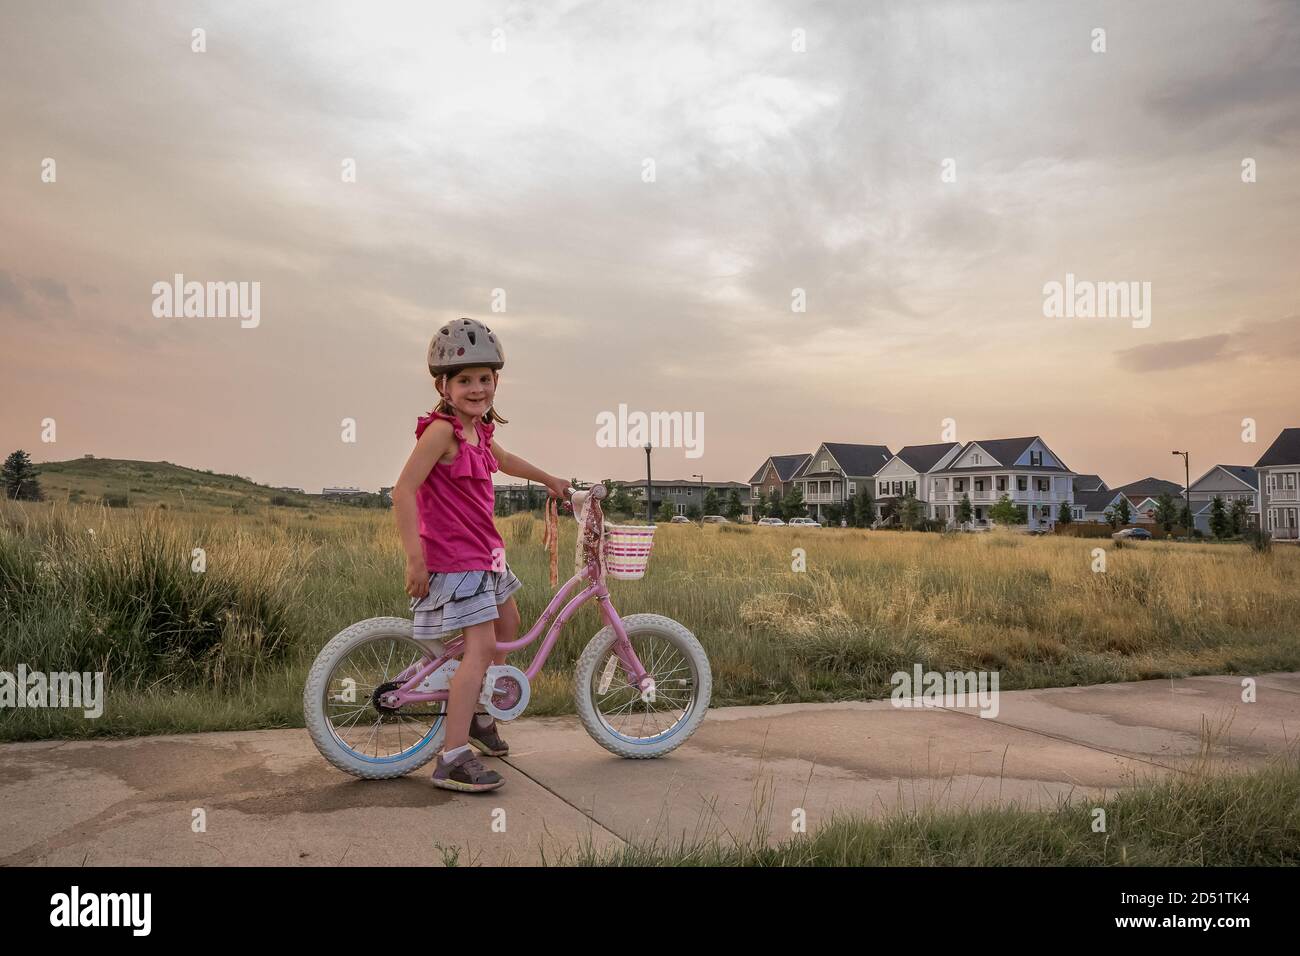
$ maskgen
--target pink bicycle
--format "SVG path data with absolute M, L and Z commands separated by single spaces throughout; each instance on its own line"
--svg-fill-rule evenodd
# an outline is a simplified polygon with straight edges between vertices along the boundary
M 619 560 L 608 540 L 600 504 L 607 491 L 600 484 L 585 492 L 570 491 L 579 523 L 578 561 L 584 567 L 559 589 L 531 629 L 515 641 L 497 644 L 497 650 L 515 651 L 532 643 L 546 629 L 544 642 L 525 672 L 511 665 L 489 666 L 479 701 L 498 720 L 510 721 L 524 712 L 535 680 L 568 619 L 593 597 L 606 624 L 589 642 L 575 665 L 574 687 L 578 713 L 587 732 L 606 749 L 625 758 L 661 757 L 684 743 L 703 721 L 711 696 L 711 669 L 698 639 L 679 622 L 656 614 L 618 615 L 604 582 L 607 558 L 612 566 Z M 416 641 L 411 619 L 381 616 L 355 623 L 334 636 L 317 655 L 304 689 L 304 715 L 312 740 L 325 758 L 341 770 L 366 779 L 394 778 L 411 772 L 434 758 L 441 744 L 450 682 L 464 648 L 463 639 Z M 587 585 L 569 600 L 569 595 L 583 581 Z

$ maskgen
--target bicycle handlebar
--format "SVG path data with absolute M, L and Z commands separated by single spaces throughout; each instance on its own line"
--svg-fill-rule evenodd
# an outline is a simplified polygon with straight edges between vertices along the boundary
M 607 494 L 607 490 L 603 484 L 598 483 L 591 486 L 587 491 L 593 499 L 598 500 L 604 499 Z M 570 486 L 566 488 L 566 494 L 571 497 L 578 490 Z

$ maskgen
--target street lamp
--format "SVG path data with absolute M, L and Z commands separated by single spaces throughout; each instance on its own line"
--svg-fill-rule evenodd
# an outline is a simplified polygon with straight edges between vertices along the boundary
M 700 478 L 701 498 L 700 508 L 701 510 L 701 526 L 703 526 L 704 510 L 704 491 L 703 476 L 698 474 L 692 474 L 691 477 Z
M 1184 492 L 1186 521 L 1188 526 L 1185 530 L 1190 540 L 1192 519 L 1190 508 L 1190 486 L 1189 451 L 1171 451 L 1172 455 L 1184 457 L 1185 469 L 1185 488 Z
M 647 461 L 646 495 L 647 505 L 647 524 L 653 524 L 651 491 L 652 487 L 651 478 L 651 461 L 650 461 L 652 445 L 648 443 L 643 447 L 646 453 Z

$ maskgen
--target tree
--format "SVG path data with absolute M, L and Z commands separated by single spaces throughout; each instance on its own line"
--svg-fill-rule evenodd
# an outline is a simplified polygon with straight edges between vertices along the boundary
M 669 522 L 676 513 L 674 504 L 670 498 L 666 496 L 662 499 L 658 510 L 655 515 L 656 521 Z
M 615 513 L 629 515 L 636 509 L 636 502 L 622 482 L 613 482 L 608 500 L 608 509 Z
M 1132 517 L 1131 508 L 1127 496 L 1121 495 L 1117 511 L 1116 512 L 1120 524 L 1126 525 L 1131 523 Z
M 699 521 L 702 515 L 701 509 L 698 504 L 692 503 L 686 508 L 686 516 L 692 521 Z
M 780 517 L 787 521 L 793 517 L 805 515 L 807 508 L 804 501 L 801 487 L 797 484 L 792 484 L 791 489 L 780 502 L 778 508 Z
M 1249 527 L 1251 522 L 1250 505 L 1246 499 L 1238 498 L 1232 504 L 1229 515 L 1230 521 L 1230 531 L 1233 536 L 1245 534 Z
M 973 509 L 968 494 L 964 493 L 958 507 L 958 519 L 961 524 L 967 524 L 971 522 L 973 518 Z
M 844 515 L 844 511 L 839 504 L 834 503 L 826 506 L 826 522 L 827 526 L 838 527 Z
M 1073 518 L 1072 511 L 1068 502 L 1062 501 L 1058 513 L 1058 523 L 1064 525 L 1072 524 Z
M 1211 504 L 1211 513 L 1209 519 L 1209 527 L 1215 538 L 1220 539 L 1227 537 L 1231 530 L 1231 521 L 1221 495 L 1214 495 Z
M 989 517 L 998 524 L 1007 525 L 1013 525 L 1021 523 L 1022 515 L 1020 511 L 1012 501 L 1009 494 L 1004 493 L 990 509 Z
M 728 495 L 723 515 L 732 521 L 738 521 L 744 513 L 744 508 L 739 496 L 737 489 L 732 488 Z
M 910 530 L 915 529 L 922 516 L 922 506 L 913 493 L 909 491 L 902 498 L 898 506 L 898 513 L 901 525 Z
M 1154 516 L 1156 524 L 1160 526 L 1167 535 L 1171 533 L 1173 526 L 1178 519 L 1178 508 L 1172 496 L 1167 492 L 1163 492 L 1158 498 Z
M 713 515 L 719 514 L 721 509 L 720 499 L 717 490 L 711 487 L 706 490 L 703 503 L 704 514 Z
M 865 489 L 855 497 L 854 508 L 856 513 L 857 527 L 870 528 L 874 523 L 875 518 L 873 497 L 869 490 Z
M 1193 526 L 1193 522 L 1190 510 L 1189 504 L 1185 501 L 1179 511 L 1179 522 L 1184 529 L 1186 534 L 1190 537 Z
M 1104 515 L 1106 522 L 1112 530 L 1117 529 L 1120 522 L 1119 516 L 1114 508 L 1107 508 L 1104 513 Z
M 765 517 L 781 517 L 783 508 L 781 492 L 778 487 L 774 487 L 770 490 L 768 498 L 763 510 Z
M 3 481 L 6 497 L 15 500 L 42 500 L 43 496 L 37 478 L 37 472 L 26 452 L 18 449 L 9 455 L 0 469 L 0 477 Z

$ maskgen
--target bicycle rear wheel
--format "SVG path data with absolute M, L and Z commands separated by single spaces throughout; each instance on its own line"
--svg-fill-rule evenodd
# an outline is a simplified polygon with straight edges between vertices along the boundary
M 637 759 L 662 756 L 684 743 L 703 721 L 711 695 L 711 672 L 706 653 L 694 635 L 680 623 L 661 615 L 635 614 L 623 619 L 624 628 L 637 656 L 655 682 L 654 698 L 647 700 L 640 689 L 630 685 L 628 673 L 621 659 L 614 653 L 617 636 L 612 627 L 606 625 L 586 646 L 575 667 L 575 694 L 579 715 L 589 734 L 606 749 L 622 757 Z
M 405 775 L 435 758 L 445 733 L 445 701 L 407 705 L 392 711 L 379 703 L 380 694 L 398 685 L 396 679 L 428 658 L 429 650 L 413 637 L 412 620 L 388 617 L 367 619 L 345 628 L 324 646 L 313 665 L 304 688 L 303 706 L 306 726 L 318 750 L 333 766 L 364 779 L 385 779 Z

